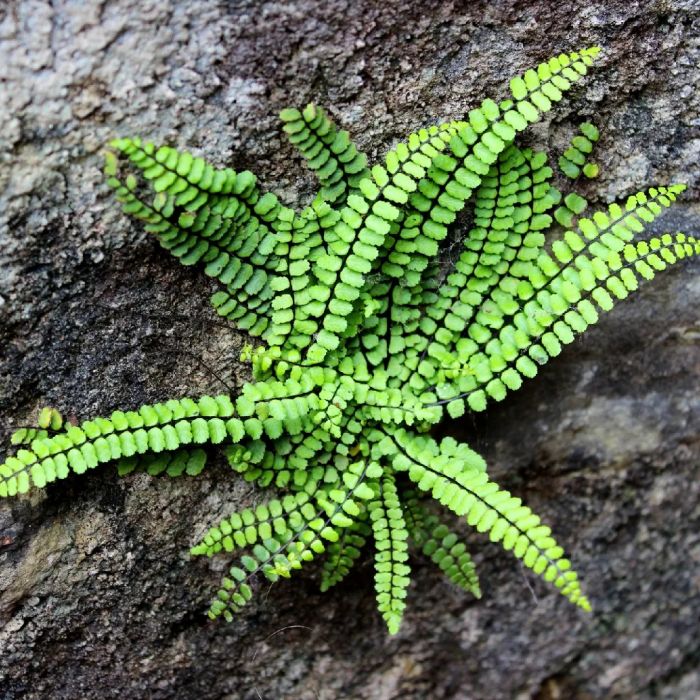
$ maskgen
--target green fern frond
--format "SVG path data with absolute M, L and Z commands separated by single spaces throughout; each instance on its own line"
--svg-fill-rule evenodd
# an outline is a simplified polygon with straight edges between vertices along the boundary
M 469 111 L 469 121 L 450 139 L 448 156 L 437 151 L 424 157 L 416 192 L 411 195 L 407 219 L 411 219 L 412 226 L 402 228 L 392 246 L 392 251 L 403 241 L 401 262 L 381 269 L 386 275 L 401 276 L 408 270 L 422 270 L 437 252 L 436 243 L 444 239 L 451 224 L 500 154 L 514 139 L 516 134 L 539 120 L 574 82 L 585 74 L 600 50 L 596 47 L 576 53 L 561 56 L 510 82 L 513 100 L 502 101 L 499 107 L 492 99 L 483 100 L 479 108 Z M 416 236 L 416 227 L 423 234 Z
M 246 509 L 238 513 L 234 513 L 209 530 L 199 544 L 190 549 L 192 555 L 203 555 L 211 556 L 222 550 L 229 552 L 254 545 L 260 541 L 270 540 L 273 536 L 283 537 L 294 525 L 295 516 L 299 518 L 303 517 L 302 509 L 308 510 L 310 498 L 305 492 L 286 495 L 282 500 L 274 499 L 253 509 Z
M 324 551 L 324 546 L 319 531 L 323 530 L 326 537 L 332 537 L 335 531 L 325 525 L 325 509 L 307 501 L 296 510 L 292 511 L 289 518 L 274 536 L 252 545 L 248 554 L 242 556 L 238 565 L 232 566 L 229 572 L 230 577 L 224 577 L 216 598 L 212 602 L 208 613 L 211 620 L 222 615 L 229 621 L 251 598 L 251 585 L 256 575 L 261 572 L 270 582 L 276 582 L 281 577 L 288 578 L 293 570 L 301 568 L 303 561 L 311 560 L 315 555 Z M 200 551 L 196 549 L 192 552 L 196 555 Z
M 552 218 L 548 213 L 560 198 L 560 193 L 549 183 L 552 173 L 544 153 L 534 153 L 511 146 L 502 155 L 476 193 L 474 226 L 463 241 L 464 251 L 456 263 L 453 271 L 436 293 L 430 291 L 418 297 L 418 304 L 429 304 L 428 316 L 421 320 L 418 307 L 412 316 L 412 322 L 403 333 L 412 333 L 411 346 L 426 350 L 427 361 L 417 367 L 418 373 L 429 379 L 436 369 L 430 358 L 443 362 L 448 358 L 451 347 L 463 334 L 469 321 L 476 316 L 480 305 L 492 294 L 499 295 L 504 277 L 520 275 L 529 268 L 532 260 L 545 243 L 542 231 L 551 226 Z
M 466 545 L 458 540 L 458 536 L 447 528 L 445 524 L 436 524 L 430 533 L 426 532 L 426 536 L 422 546 L 422 552 L 429 557 L 439 567 L 452 583 L 478 598 L 482 597 L 479 580 L 473 560 L 466 549 Z
M 559 158 L 558 162 L 561 172 L 572 180 L 577 180 L 582 174 L 589 179 L 598 176 L 600 166 L 588 160 L 599 137 L 598 128 L 589 122 L 583 122 L 579 127 L 579 133 L 573 137 L 568 148 Z M 564 199 L 561 206 L 555 210 L 554 217 L 559 224 L 566 228 L 573 228 L 576 218 L 582 215 L 588 207 L 588 201 L 577 192 L 572 191 Z
M 277 419 L 268 419 L 263 423 L 265 432 L 259 439 L 247 439 L 236 445 L 228 446 L 223 449 L 232 468 L 247 481 L 255 482 L 262 487 L 273 485 L 279 488 L 287 488 L 291 484 L 301 487 L 324 476 L 330 476 L 330 469 L 327 465 L 336 449 L 336 443 L 329 433 L 306 420 L 302 432 L 295 435 L 281 435 L 273 439 L 269 438 L 270 428 L 270 422 Z M 333 474 L 329 480 L 335 481 L 338 474 Z
M 367 510 L 362 510 L 352 524 L 343 529 L 338 542 L 328 544 L 328 555 L 323 566 L 320 588 L 323 593 L 344 579 L 361 554 L 362 549 L 372 533 L 371 529 L 367 524 L 368 514 Z
M 358 193 L 359 182 L 370 174 L 367 168 L 367 156 L 358 150 L 351 140 L 347 131 L 338 131 L 323 109 L 310 103 L 302 110 L 291 108 L 282 111 L 280 117 L 285 124 L 284 130 L 292 144 L 297 147 L 307 161 L 307 165 L 317 176 L 322 186 L 319 196 L 322 200 L 341 205 L 347 200 L 348 196 Z
M 385 473 L 377 488 L 377 497 L 369 502 L 368 508 L 376 550 L 375 555 L 375 588 L 377 596 L 377 606 L 387 625 L 390 635 L 398 632 L 406 605 L 407 588 L 410 583 L 407 546 L 408 533 L 394 478 L 390 473 Z
M 117 139 L 110 144 L 124 155 L 156 194 L 149 202 L 132 173 L 123 181 L 119 179 L 116 158 L 108 151 L 105 172 L 126 213 L 146 221 L 146 230 L 155 235 L 162 246 L 186 265 L 204 262 L 206 274 L 216 278 L 225 288 L 211 299 L 219 314 L 237 322 L 237 326 L 255 335 L 261 335 L 269 323 L 266 315 L 273 295 L 269 286 L 270 274 L 280 263 L 274 253 L 279 239 L 273 234 L 286 228 L 294 213 L 281 206 L 273 194 L 260 195 L 255 176 L 248 171 L 216 170 L 202 159 L 167 147 L 157 148 L 153 143 L 143 143 L 138 139 Z
M 579 133 L 573 137 L 569 146 L 559 158 L 558 162 L 560 170 L 570 179 L 577 179 L 582 173 L 587 177 L 591 178 L 597 175 L 597 167 L 585 169 L 587 165 L 591 166 L 595 165 L 588 162 L 589 157 L 593 150 L 595 144 L 599 138 L 599 131 L 596 126 L 589 122 L 584 122 L 579 125 Z
M 242 421 L 234 417 L 234 408 L 228 396 L 205 396 L 196 401 L 191 399 L 171 400 L 161 404 L 143 406 L 137 411 L 116 411 L 108 417 L 89 420 L 49 437 L 35 438 L 30 444 L 31 449 L 20 449 L 0 465 L 0 496 L 4 497 L 27 492 L 32 485 L 40 488 L 58 479 L 66 478 L 71 471 L 80 474 L 101 464 L 142 454 L 176 450 L 190 444 L 215 444 L 240 438 L 246 433 Z
M 407 491 L 402 494 L 405 505 L 406 518 L 411 541 L 438 566 L 452 583 L 478 598 L 482 595 L 476 568 L 464 542 L 432 513 L 428 512 L 419 501 L 418 493 Z
M 381 246 L 394 221 L 399 217 L 400 211 L 395 205 L 398 176 L 408 178 L 407 171 L 412 165 L 409 155 L 413 152 L 415 157 L 422 144 L 418 136 L 413 145 L 405 146 L 404 163 L 396 156 L 395 168 L 389 168 L 395 178 L 390 182 L 387 170 L 378 165 L 371 169 L 371 176 L 359 181 L 360 195 L 351 195 L 346 206 L 341 209 L 339 219 L 327 236 L 328 253 L 317 260 L 311 268 L 314 276 L 320 283 L 316 292 L 311 293 L 309 281 L 303 280 L 294 296 L 293 328 L 300 333 L 295 345 L 306 348 L 303 358 L 314 364 L 321 362 L 328 352 L 338 348 L 341 336 L 348 331 L 348 318 L 354 313 L 354 303 L 358 298 Z

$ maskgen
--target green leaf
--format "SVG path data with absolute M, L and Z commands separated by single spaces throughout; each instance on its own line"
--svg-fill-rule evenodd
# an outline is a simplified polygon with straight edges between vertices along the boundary
M 586 199 L 577 194 L 572 192 L 568 194 L 565 198 L 566 206 L 576 214 L 582 213 L 587 207 L 588 203 Z
M 598 176 L 599 172 L 599 166 L 594 163 L 587 163 L 583 168 L 583 173 L 587 178 L 592 179 Z

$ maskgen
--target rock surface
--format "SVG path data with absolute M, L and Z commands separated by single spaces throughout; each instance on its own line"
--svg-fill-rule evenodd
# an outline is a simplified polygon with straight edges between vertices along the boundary
M 596 611 L 581 615 L 495 547 L 471 535 L 485 595 L 477 602 L 450 587 L 427 562 L 417 559 L 406 620 L 399 636 L 389 639 L 374 608 L 369 560 L 336 590 L 320 595 L 313 567 L 295 581 L 264 590 L 234 625 L 210 624 L 202 613 L 223 562 L 188 562 L 187 548 L 211 521 L 258 496 L 222 468 L 194 480 L 122 479 L 109 469 L 54 485 L 46 491 L 0 504 L 0 696 L 3 700 L 99 698 L 304 699 L 694 698 L 700 696 L 700 514 L 697 466 L 700 455 L 700 371 L 697 264 L 681 264 L 617 309 L 503 406 L 444 428 L 484 451 L 495 477 L 550 521 L 578 567 Z M 507 78 L 554 53 L 599 42 L 606 52 L 599 68 L 533 137 L 560 149 L 581 117 L 593 117 L 604 133 L 597 153 L 603 175 L 589 186 L 589 196 L 602 203 L 658 182 L 686 181 L 691 190 L 663 226 L 700 233 L 700 8 L 695 0 L 616 0 L 558 3 L 506 0 L 419 3 L 329 0 L 282 2 L 179 0 L 11 0 L 0 5 L 0 416 L 5 435 L 47 403 L 79 418 L 175 396 L 220 391 L 246 372 L 236 361 L 243 337 L 219 321 L 206 302 L 212 284 L 195 270 L 181 268 L 117 210 L 102 183 L 100 149 L 111 136 L 137 134 L 195 150 L 213 162 L 251 168 L 290 203 L 310 200 L 314 184 L 281 136 L 275 115 L 283 106 L 315 100 L 354 133 L 361 146 L 377 157 L 414 127 L 462 115 L 486 94 L 503 96 Z

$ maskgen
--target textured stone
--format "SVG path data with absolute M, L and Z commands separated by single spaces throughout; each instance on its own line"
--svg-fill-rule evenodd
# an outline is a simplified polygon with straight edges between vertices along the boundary
M 445 427 L 484 452 L 495 476 L 550 521 L 582 575 L 595 610 L 589 617 L 574 610 L 496 547 L 470 534 L 485 593 L 478 603 L 450 587 L 429 563 L 417 558 L 406 622 L 397 638 L 388 638 L 374 607 L 368 559 L 335 591 L 320 595 L 313 566 L 296 581 L 265 589 L 233 625 L 209 624 L 202 612 L 224 562 L 188 562 L 187 549 L 213 520 L 257 496 L 221 467 L 192 480 L 118 479 L 111 469 L 62 482 L 41 493 L 0 504 L 0 694 L 4 699 L 145 698 L 417 698 L 694 698 L 700 695 L 698 619 L 700 615 L 699 440 L 698 268 L 684 263 L 614 311 L 503 406 Z M 593 201 L 606 202 L 655 183 L 686 181 L 691 190 L 663 225 L 699 232 L 700 80 L 700 11 L 695 0 L 544 3 L 530 0 L 419 3 L 328 0 L 281 2 L 178 0 L 11 0 L 0 5 L 0 417 L 6 434 L 47 403 L 79 418 L 174 396 L 219 391 L 246 375 L 236 358 L 244 338 L 217 319 L 206 302 L 213 285 L 197 271 L 180 267 L 116 209 L 101 179 L 100 148 L 113 136 L 136 134 L 190 148 L 217 163 L 250 168 L 289 202 L 310 201 L 314 185 L 282 138 L 275 114 L 285 105 L 317 101 L 354 133 L 359 144 L 376 157 L 415 127 L 462 115 L 487 94 L 502 96 L 508 77 L 558 51 L 599 43 L 605 52 L 599 69 L 528 138 L 561 150 L 580 118 L 593 117 L 603 133 L 596 158 L 603 174 L 586 188 Z

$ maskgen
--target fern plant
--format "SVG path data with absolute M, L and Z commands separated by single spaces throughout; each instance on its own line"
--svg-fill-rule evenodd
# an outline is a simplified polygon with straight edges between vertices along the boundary
M 107 155 L 105 172 L 125 212 L 145 222 L 145 228 L 184 265 L 200 264 L 222 287 L 211 299 L 217 312 L 260 342 L 245 349 L 242 359 L 251 363 L 253 378 L 238 395 L 176 399 L 66 426 L 46 412 L 38 429 L 20 429 L 12 439 L 19 448 L 0 465 L 0 496 L 11 496 L 114 461 L 123 475 L 141 469 L 151 474 L 196 475 L 206 466 L 207 445 L 221 445 L 234 472 L 274 492 L 264 504 L 234 513 L 212 527 L 191 551 L 193 555 L 232 554 L 236 557 L 209 609 L 209 617 L 230 619 L 250 600 L 258 574 L 274 582 L 325 552 L 320 584 L 324 591 L 342 580 L 371 540 L 374 552 L 377 605 L 392 634 L 399 630 L 410 580 L 409 547 L 414 543 L 457 585 L 480 597 L 479 581 L 466 546 L 425 501 L 431 498 L 511 553 L 578 607 L 590 609 L 577 575 L 548 527 L 518 498 L 491 481 L 481 455 L 449 437 L 437 442 L 429 432 L 443 417 L 481 411 L 517 389 L 615 304 L 660 270 L 700 251 L 700 241 L 680 233 L 636 240 L 685 187 L 657 186 L 585 216 L 588 203 L 578 192 L 559 193 L 545 154 L 516 145 L 516 136 L 538 120 L 587 72 L 600 50 L 596 47 L 555 57 L 511 81 L 508 100 L 486 99 L 463 119 L 421 129 L 389 151 L 383 163 L 369 167 L 366 157 L 316 105 L 281 112 L 284 130 L 322 186 L 312 204 L 297 212 L 260 188 L 252 172 L 216 168 L 197 157 L 135 138 L 118 138 Z M 599 131 L 587 122 L 558 161 L 567 177 L 595 177 L 598 168 L 588 161 Z M 447 270 L 440 261 L 455 243 L 462 253 Z M 459 213 L 472 201 L 473 221 L 465 234 Z

